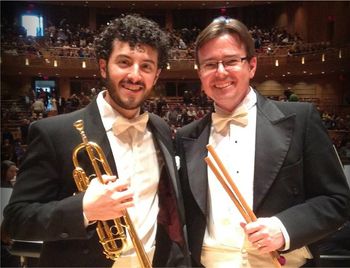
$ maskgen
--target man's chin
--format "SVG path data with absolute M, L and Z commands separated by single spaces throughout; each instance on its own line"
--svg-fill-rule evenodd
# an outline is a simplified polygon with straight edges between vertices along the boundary
M 125 101 L 127 102 L 122 102 L 118 104 L 120 107 L 126 110 L 133 110 L 137 109 L 141 106 L 142 102 L 143 101 Z

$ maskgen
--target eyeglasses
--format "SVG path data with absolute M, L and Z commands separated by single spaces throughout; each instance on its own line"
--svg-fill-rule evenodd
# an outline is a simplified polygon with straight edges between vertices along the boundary
M 205 73 L 211 73 L 217 71 L 219 64 L 222 64 L 226 71 L 239 70 L 243 67 L 242 66 L 243 61 L 248 59 L 248 57 L 243 57 L 233 56 L 220 61 L 212 60 L 200 64 L 200 71 L 204 72 Z

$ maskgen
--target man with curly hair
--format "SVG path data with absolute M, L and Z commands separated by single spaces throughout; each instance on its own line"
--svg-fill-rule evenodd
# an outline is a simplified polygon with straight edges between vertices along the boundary
M 128 232 L 126 245 L 118 259 L 112 260 L 105 257 L 96 230 L 96 222 L 112 220 L 125 215 L 126 208 L 138 236 L 153 266 L 188 266 L 187 244 L 184 229 L 184 211 L 172 146 L 170 129 L 164 121 L 154 114 L 143 113 L 139 107 L 149 95 L 158 78 L 162 68 L 166 66 L 168 54 L 168 38 L 155 22 L 135 15 L 126 15 L 112 21 L 96 39 L 95 46 L 99 69 L 107 89 L 99 93 L 96 98 L 85 108 L 72 113 L 41 120 L 31 125 L 28 136 L 29 140 L 28 152 L 20 169 L 15 190 L 5 212 L 5 225 L 14 239 L 35 240 L 43 240 L 43 245 L 39 266 L 102 267 L 136 267 L 140 265 Z M 81 143 L 81 137 L 72 125 L 81 118 L 84 122 L 86 137 L 101 146 L 115 176 L 102 175 L 102 183 L 97 178 L 92 178 L 85 192 L 78 192 L 72 176 L 73 167 L 72 154 L 77 145 Z M 83 153 L 77 153 L 81 166 L 91 168 L 89 158 Z

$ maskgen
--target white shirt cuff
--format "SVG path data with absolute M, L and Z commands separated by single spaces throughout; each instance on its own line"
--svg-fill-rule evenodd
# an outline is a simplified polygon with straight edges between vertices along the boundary
M 276 224 L 278 224 L 283 235 L 284 236 L 285 244 L 284 248 L 281 250 L 284 251 L 289 250 L 290 246 L 290 238 L 288 233 L 285 227 L 279 218 L 278 218 L 274 216 L 275 217 L 271 217 L 271 220 L 275 221 Z
M 86 227 L 95 223 L 97 221 L 92 221 L 90 222 L 87 218 L 84 212 L 83 211 L 84 225 Z

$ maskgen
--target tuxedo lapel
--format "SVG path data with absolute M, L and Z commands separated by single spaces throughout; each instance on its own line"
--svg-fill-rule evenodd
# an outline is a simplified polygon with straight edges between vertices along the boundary
M 207 197 L 208 191 L 207 170 L 207 166 L 204 159 L 207 155 L 207 151 L 206 146 L 208 144 L 210 132 L 210 116 L 208 116 L 200 123 L 204 123 L 204 127 L 203 125 L 198 126 L 194 133 L 200 133 L 197 139 L 193 139 L 188 137 L 182 137 L 182 141 L 184 148 L 186 161 L 186 165 L 188 177 L 189 184 L 194 197 L 202 212 L 205 216 L 207 213 Z
M 286 117 L 271 100 L 267 100 L 258 94 L 257 95 L 258 99 L 257 106 L 256 144 L 254 182 L 254 195 L 253 208 L 255 212 L 259 209 L 259 206 L 264 199 L 277 176 L 286 156 L 290 145 L 295 123 L 295 114 Z
M 114 175 L 117 175 L 116 165 L 114 159 L 109 141 L 103 125 L 97 105 L 96 100 L 93 100 L 86 108 L 86 113 L 84 113 L 85 132 L 89 141 L 93 141 L 100 146 L 105 155 Z
M 166 134 L 161 132 L 162 127 L 157 127 L 157 119 L 152 115 L 154 114 L 150 114 L 148 125 L 151 128 L 153 136 L 164 158 L 165 164 L 168 168 L 169 173 L 177 198 L 179 198 L 179 192 L 175 171 L 176 168 L 174 164 L 174 157 L 170 152 L 167 143 L 171 143 L 172 145 L 172 140 L 171 142 L 170 138 L 166 139 Z

